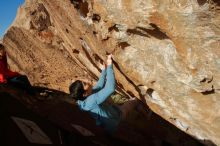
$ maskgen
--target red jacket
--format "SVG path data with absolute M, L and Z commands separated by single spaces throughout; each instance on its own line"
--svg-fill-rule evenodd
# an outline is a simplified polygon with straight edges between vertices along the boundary
M 7 79 L 15 77 L 21 75 L 19 73 L 15 72 L 9 70 L 7 62 L 7 58 L 5 54 L 1 60 L 0 58 L 0 83 L 6 83 L 7 81 Z

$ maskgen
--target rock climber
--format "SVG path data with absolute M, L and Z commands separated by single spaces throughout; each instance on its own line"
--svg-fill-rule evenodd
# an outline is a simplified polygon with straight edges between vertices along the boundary
M 106 101 L 115 91 L 115 85 L 116 87 L 115 79 L 112 62 L 112 56 L 111 54 L 107 56 L 107 65 L 102 65 L 101 68 L 102 71 L 99 79 L 95 86 L 92 86 L 92 85 L 91 81 L 85 80 L 77 80 L 74 82 L 69 86 L 70 94 L 71 98 L 75 99 L 77 104 L 81 110 L 86 111 L 88 111 L 92 117 L 96 120 L 96 125 L 103 127 L 109 134 L 112 134 L 116 132 L 119 124 L 121 120 L 126 118 L 127 114 L 138 104 L 138 99 L 136 98 L 132 98 L 134 99 L 128 101 L 122 105 L 120 106 L 112 104 L 110 104 Z

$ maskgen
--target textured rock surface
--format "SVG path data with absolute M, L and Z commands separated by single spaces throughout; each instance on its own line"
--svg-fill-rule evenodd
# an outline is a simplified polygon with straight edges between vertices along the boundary
M 219 49 L 220 45 L 220 0 L 138 0 L 134 1 L 130 0 L 110 0 L 106 1 L 102 0 L 92 0 L 88 1 L 82 0 L 77 1 L 63 0 L 26 0 L 26 3 L 19 10 L 16 19 L 4 37 L 3 41 L 6 46 L 10 61 L 11 68 L 27 74 L 34 85 L 41 86 L 67 91 L 68 85 L 71 81 L 80 76 L 88 77 L 96 79 L 99 74 L 98 62 L 105 59 L 105 53 L 113 53 L 115 62 L 115 69 L 118 86 L 118 91 L 129 96 L 136 96 L 148 104 L 151 109 L 168 121 L 187 133 L 206 143 L 210 140 L 220 146 L 220 53 Z

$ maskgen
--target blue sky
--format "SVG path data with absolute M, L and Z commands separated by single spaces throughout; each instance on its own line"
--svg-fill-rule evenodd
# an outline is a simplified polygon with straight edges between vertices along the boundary
M 2 38 L 5 32 L 9 26 L 10 26 L 14 19 L 15 19 L 18 7 L 24 3 L 24 0 L 0 0 L 0 39 Z

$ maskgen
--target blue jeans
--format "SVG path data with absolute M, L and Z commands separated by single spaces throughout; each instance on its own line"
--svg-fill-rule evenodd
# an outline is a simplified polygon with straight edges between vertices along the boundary
M 34 90 L 27 77 L 28 76 L 22 75 L 8 79 L 8 83 L 18 88 L 22 89 L 26 91 L 30 94 L 34 94 Z

